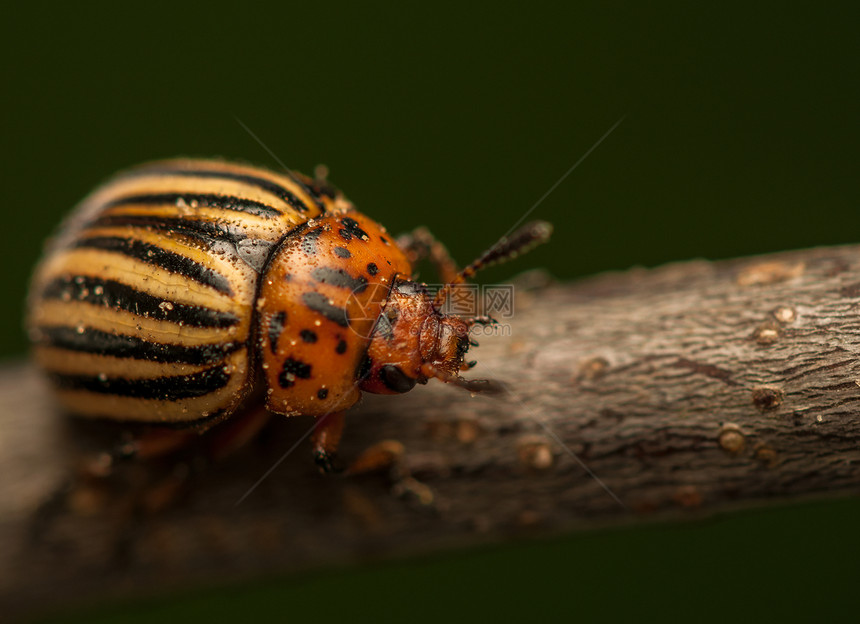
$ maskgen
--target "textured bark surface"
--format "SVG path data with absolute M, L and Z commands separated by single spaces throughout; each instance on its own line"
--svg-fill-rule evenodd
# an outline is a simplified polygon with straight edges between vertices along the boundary
M 716 263 L 698 261 L 605 275 L 572 284 L 542 286 L 534 274 L 519 279 L 510 336 L 480 337 L 475 374 L 503 380 L 512 388 L 507 398 L 473 397 L 461 390 L 432 383 L 400 397 L 368 397 L 350 416 L 340 452 L 346 460 L 376 441 L 392 437 L 405 445 L 404 465 L 428 490 L 382 475 L 326 478 L 316 474 L 305 441 L 239 505 L 234 504 L 311 426 L 305 419 L 277 419 L 253 445 L 192 478 L 187 496 L 166 510 L 140 517 L 128 513 L 129 493 L 151 479 L 156 466 L 128 465 L 103 487 L 83 488 L 43 526 L 34 524 L 33 511 L 62 481 L 74 456 L 117 435 L 95 424 L 76 425 L 56 414 L 41 379 L 27 367 L 11 365 L 0 371 L 0 481 L 0 597 L 12 609 L 23 610 L 115 595 L 148 594 L 185 585 L 242 578 L 268 571 L 285 571 L 498 539 L 514 534 L 563 531 L 664 517 L 693 516 L 766 502 L 857 492 L 860 487 L 860 359 L 860 247 L 839 247 Z M 433 503 L 418 500 L 430 491 Z

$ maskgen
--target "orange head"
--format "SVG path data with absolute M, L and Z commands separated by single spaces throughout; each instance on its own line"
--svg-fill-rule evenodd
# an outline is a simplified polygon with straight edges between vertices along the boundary
M 469 347 L 469 323 L 455 316 L 442 314 L 434 307 L 432 299 L 421 284 L 404 280 L 396 280 L 385 307 L 378 319 L 372 335 L 363 367 L 359 374 L 361 378 L 359 387 L 363 390 L 383 394 L 407 393 L 417 383 L 426 383 L 430 377 L 438 377 L 447 381 L 457 378 L 459 371 L 465 369 L 464 356 Z
M 440 310 L 453 288 L 485 266 L 511 258 L 527 249 L 548 239 L 551 229 L 548 223 L 536 222 L 526 226 L 509 238 L 503 238 L 431 298 L 423 284 L 401 279 L 395 281 L 383 310 L 375 324 L 365 358 L 358 372 L 361 390 L 383 394 L 407 393 L 417 383 L 425 383 L 432 377 L 460 386 L 473 392 L 503 390 L 502 384 L 488 380 L 466 380 L 458 374 L 474 366 L 474 362 L 467 363 L 464 359 L 469 347 L 476 345 L 469 337 L 471 326 L 494 321 L 485 317 L 464 319 L 454 315 L 443 314 Z

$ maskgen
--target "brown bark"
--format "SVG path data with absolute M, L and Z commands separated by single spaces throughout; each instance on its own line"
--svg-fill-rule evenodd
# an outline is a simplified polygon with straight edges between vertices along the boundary
M 860 481 L 860 420 L 855 416 L 860 395 L 860 315 L 860 247 L 839 247 L 722 262 L 690 261 L 653 270 L 635 269 L 565 285 L 541 286 L 529 275 L 517 282 L 516 315 L 509 322 L 512 336 L 481 337 L 474 372 L 508 382 L 512 393 L 504 398 L 472 397 L 462 390 L 433 383 L 400 397 L 369 397 L 350 414 L 340 453 L 348 459 L 379 439 L 396 439 L 405 445 L 404 464 L 422 486 L 384 476 L 324 477 L 317 475 L 304 442 L 238 506 L 234 504 L 310 426 L 306 419 L 277 419 L 254 445 L 194 477 L 186 497 L 169 509 L 131 520 L 125 494 L 154 469 L 131 465 L 106 488 L 84 488 L 30 540 L 34 509 L 62 480 L 73 457 L 92 441 L 99 424 L 82 427 L 56 415 L 40 377 L 27 367 L 13 364 L 0 371 L 0 481 L 0 596 L 17 610 L 106 595 L 156 592 L 182 584 L 229 580 L 269 571 L 283 571 L 489 540 L 527 532 L 554 532 L 668 516 L 700 515 L 764 502 L 857 492 Z

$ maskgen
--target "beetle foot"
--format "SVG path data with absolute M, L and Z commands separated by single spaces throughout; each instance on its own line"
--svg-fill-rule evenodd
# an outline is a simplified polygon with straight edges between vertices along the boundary
M 427 485 L 416 479 L 410 475 L 403 475 L 394 482 L 392 490 L 395 496 L 412 499 L 419 503 L 422 507 L 434 508 L 435 498 L 433 490 Z
M 383 440 L 364 450 L 348 467 L 345 474 L 350 475 L 356 475 L 385 472 L 388 476 L 392 483 L 392 493 L 399 498 L 407 498 L 418 502 L 420 506 L 433 509 L 435 502 L 435 497 L 432 489 L 414 477 L 404 459 L 405 453 L 405 446 L 397 440 Z
M 326 451 L 322 449 L 317 449 L 314 453 L 314 460 L 321 473 L 326 475 L 339 474 L 345 472 L 335 453 Z
M 403 444 L 395 440 L 383 440 L 366 449 L 350 464 L 346 471 L 346 475 L 356 475 L 382 471 L 391 469 L 400 465 L 405 451 Z

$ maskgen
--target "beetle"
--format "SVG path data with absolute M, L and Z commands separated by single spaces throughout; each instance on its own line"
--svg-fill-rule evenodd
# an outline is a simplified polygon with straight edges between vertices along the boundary
M 550 237 L 550 225 L 536 221 L 501 241 L 460 272 L 443 246 L 424 229 L 394 240 L 382 226 L 361 213 L 326 180 L 219 160 L 177 159 L 147 163 L 118 174 L 88 195 L 61 225 L 34 274 L 29 296 L 27 326 L 37 364 L 45 371 L 64 410 L 82 416 L 153 425 L 164 435 L 148 445 L 139 441 L 122 451 L 126 456 L 161 453 L 229 418 L 234 422 L 221 433 L 220 449 L 231 449 L 260 429 L 268 413 L 315 416 L 314 454 L 323 471 L 331 470 L 346 411 L 358 401 L 362 391 L 396 395 L 434 378 L 475 391 L 498 388 L 492 381 L 463 379 L 459 374 L 473 365 L 464 361 L 472 325 L 489 320 L 445 314 L 441 308 L 452 291 L 483 266 L 509 258 Z M 434 261 L 445 284 L 435 296 L 413 278 L 413 265 L 424 256 Z

